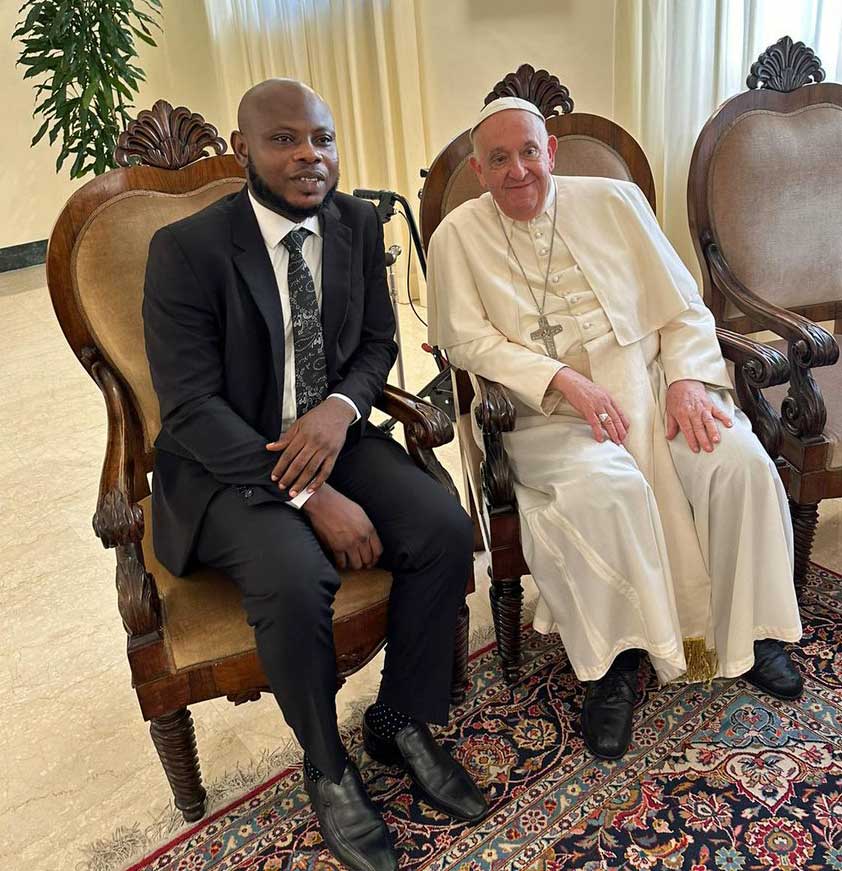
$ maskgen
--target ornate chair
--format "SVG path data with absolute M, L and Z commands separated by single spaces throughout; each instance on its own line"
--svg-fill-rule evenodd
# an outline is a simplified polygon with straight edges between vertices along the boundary
M 822 499 L 842 496 L 842 366 L 837 364 L 842 323 L 842 169 L 838 160 L 842 143 L 842 84 L 821 83 L 826 75 L 812 50 L 785 37 L 762 53 L 747 78 L 748 90 L 728 100 L 711 116 L 698 138 L 691 162 L 688 184 L 689 223 L 703 276 L 705 300 L 722 326 L 741 334 L 768 329 L 782 338 L 769 344 L 787 355 L 791 369 L 789 384 L 769 390 L 765 396 L 781 409 L 783 476 L 787 483 L 796 543 L 795 580 L 800 583 L 806 572 Z M 832 321 L 835 338 L 815 321 Z
M 189 704 L 226 695 L 234 704 L 257 699 L 268 687 L 256 653 L 254 639 L 234 584 L 218 572 L 200 568 L 186 581 L 170 574 L 156 559 L 151 545 L 149 480 L 160 419 L 144 349 L 141 304 L 149 239 L 158 228 L 188 215 L 243 186 L 243 173 L 214 127 L 186 109 L 160 101 L 139 116 L 120 137 L 116 157 L 121 167 L 99 176 L 74 193 L 60 215 L 49 242 L 47 276 L 53 305 L 69 345 L 104 394 L 108 423 L 108 438 L 93 528 L 105 547 L 116 549 L 117 604 L 128 637 L 127 652 L 135 691 L 178 807 L 189 822 L 204 815 L 205 798 Z M 345 573 L 333 608 L 338 684 L 372 659 L 384 642 L 391 575 L 379 569 Z M 376 406 L 404 424 L 407 448 L 417 464 L 455 494 L 452 481 L 431 450 L 453 439 L 452 425 L 441 410 L 389 386 Z M 458 628 L 453 690 L 454 702 L 465 698 L 469 610 L 463 604 Z M 205 157 L 208 148 L 218 156 Z
M 529 572 L 522 552 L 518 514 L 511 470 L 501 435 L 515 428 L 515 409 L 501 386 L 468 372 L 453 370 L 461 456 L 471 513 L 490 558 L 491 603 L 504 675 L 512 681 L 518 673 L 522 603 L 521 577 Z M 517 71 L 504 77 L 485 98 L 486 104 L 501 96 L 517 96 L 535 103 L 547 119 L 547 130 L 559 139 L 554 172 L 559 175 L 605 176 L 634 181 L 655 207 L 655 192 L 650 166 L 639 144 L 624 130 L 607 118 L 573 111 L 569 90 L 545 70 L 535 71 L 531 65 L 522 65 Z M 783 382 L 789 375 L 784 356 L 727 330 L 718 331 L 723 354 L 736 365 L 736 385 L 739 399 L 766 449 L 774 456 L 780 439 L 780 424 L 758 389 Z M 463 202 L 483 192 L 468 162 L 472 147 L 466 130 L 441 151 L 428 171 L 421 195 L 421 231 L 425 246 L 444 215 Z M 485 447 L 481 450 L 474 439 L 470 416 L 472 405 Z

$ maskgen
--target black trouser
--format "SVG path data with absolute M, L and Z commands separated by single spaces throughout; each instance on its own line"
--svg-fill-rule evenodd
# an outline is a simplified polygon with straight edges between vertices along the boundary
M 416 466 L 399 444 L 370 427 L 358 444 L 341 454 L 327 483 L 364 508 L 384 545 L 380 565 L 394 573 L 388 609 L 387 644 L 380 693 L 382 702 L 423 722 L 447 723 L 456 621 L 472 563 L 473 535 L 470 520 L 452 496 Z M 195 552 L 200 562 L 225 571 L 239 586 L 250 625 L 254 627 L 258 653 L 272 690 L 289 725 L 314 764 L 335 781 L 339 779 L 346 762 L 335 719 L 336 668 L 332 624 L 332 603 L 340 582 L 339 575 L 314 534 L 305 513 L 282 503 L 245 504 L 234 487 L 221 491 L 210 503 Z

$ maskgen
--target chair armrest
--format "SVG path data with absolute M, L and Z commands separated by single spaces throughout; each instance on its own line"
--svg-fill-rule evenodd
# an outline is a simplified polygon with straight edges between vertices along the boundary
M 511 466 L 503 441 L 503 433 L 513 431 L 516 423 L 516 410 L 501 384 L 474 375 L 477 388 L 478 402 L 475 408 L 475 417 L 483 437 L 484 457 L 480 471 L 483 490 L 490 514 L 517 512 L 514 482 Z
M 458 492 L 451 477 L 434 455 L 433 449 L 452 441 L 454 434 L 452 424 L 447 415 L 438 408 L 405 391 L 387 384 L 382 394 L 374 404 L 375 407 L 397 420 L 403 425 L 407 450 L 417 465 L 436 480 L 458 499 Z
M 751 422 L 753 430 L 769 455 L 775 460 L 779 456 L 783 435 L 781 420 L 779 416 L 762 394 L 762 389 L 786 383 L 790 374 L 790 366 L 785 356 L 777 350 L 729 330 L 717 328 L 717 335 L 724 358 L 735 364 L 735 384 L 740 406 Z
M 144 535 L 144 513 L 135 498 L 134 457 L 143 450 L 143 444 L 120 381 L 94 348 L 84 348 L 81 356 L 83 364 L 102 391 L 106 405 L 108 421 L 108 435 L 106 453 L 101 476 L 98 503 L 93 519 L 94 532 L 106 548 L 115 548 L 117 561 L 116 583 L 118 596 L 118 607 L 125 629 L 131 640 L 151 635 L 160 636 L 162 626 L 160 602 L 154 578 L 145 568 L 141 543 Z
M 772 331 L 788 341 L 788 357 L 791 368 L 788 395 L 782 404 L 783 426 L 796 437 L 805 438 L 821 437 L 826 421 L 826 408 L 820 390 L 810 374 L 810 368 L 832 365 L 839 359 L 839 348 L 832 335 L 808 319 L 769 302 L 750 290 L 734 276 L 717 245 L 712 242 L 704 249 L 714 283 L 727 299 L 764 328 Z

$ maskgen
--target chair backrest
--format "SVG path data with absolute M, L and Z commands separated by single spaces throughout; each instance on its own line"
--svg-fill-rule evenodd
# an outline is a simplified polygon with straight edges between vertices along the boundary
M 503 96 L 515 96 L 534 102 L 547 120 L 547 130 L 559 139 L 554 173 L 563 176 L 600 176 L 635 181 L 655 208 L 655 191 L 651 170 L 641 147 L 623 128 L 606 118 L 590 114 L 573 112 L 574 105 L 567 88 L 553 75 L 544 70 L 537 70 L 525 63 L 498 83 L 485 98 L 485 104 Z M 467 129 L 445 147 L 434 160 L 428 172 L 421 194 L 421 234 L 426 248 L 433 232 L 445 215 L 465 201 L 478 196 L 484 191 L 469 164 L 472 147 Z
M 51 235 L 47 257 L 47 277 L 53 305 L 67 340 L 86 369 L 93 374 L 96 365 L 107 364 L 123 389 L 130 407 L 127 425 L 138 430 L 130 440 L 143 454 L 131 459 L 146 472 L 152 467 L 154 441 L 160 428 L 160 413 L 146 357 L 141 310 L 146 263 L 151 236 L 160 228 L 196 212 L 221 197 L 242 189 L 244 174 L 232 155 L 223 155 L 227 147 L 214 127 L 187 109 L 158 101 L 151 111 L 142 111 L 120 138 L 116 156 L 121 166 L 93 179 L 73 194 L 64 208 Z M 219 156 L 204 157 L 208 147 Z M 145 165 L 128 165 L 137 160 Z
M 688 207 L 691 233 L 703 274 L 705 298 L 719 323 L 737 332 L 750 332 L 756 327 L 722 296 L 712 282 L 704 251 L 715 243 L 735 277 L 751 291 L 780 306 L 798 312 L 816 322 L 842 316 L 842 114 L 842 85 L 823 82 L 825 72 L 812 50 L 785 37 L 761 54 L 747 79 L 748 90 L 728 100 L 710 118 L 700 134 L 691 160 L 688 184 Z

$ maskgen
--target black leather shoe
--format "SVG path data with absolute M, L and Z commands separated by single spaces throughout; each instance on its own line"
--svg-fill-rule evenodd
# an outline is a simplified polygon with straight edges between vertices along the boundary
M 450 756 L 435 740 L 426 725 L 413 721 L 398 732 L 394 739 L 388 740 L 379 737 L 369 726 L 364 717 L 363 724 L 364 749 L 374 759 L 386 765 L 403 767 L 408 771 L 431 805 L 453 817 L 470 822 L 476 822 L 483 818 L 489 809 L 483 795 L 463 767 Z
M 622 668 L 615 662 L 602 678 L 587 685 L 581 716 L 582 731 L 585 745 L 595 756 L 606 759 L 619 759 L 627 751 L 631 738 L 633 710 L 637 699 L 638 668 Z
M 398 863 L 388 830 L 381 816 L 370 800 L 361 780 L 359 770 L 349 759 L 339 784 L 335 784 L 325 775 L 314 781 L 308 777 L 305 768 L 305 786 L 318 819 L 322 837 L 333 854 L 353 871 L 397 871 Z
M 755 664 L 743 677 L 749 682 L 763 691 L 780 699 L 791 700 L 799 698 L 803 691 L 803 680 L 788 653 L 779 641 L 771 639 L 765 639 L 754 642 Z

